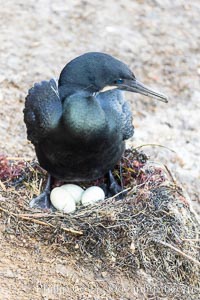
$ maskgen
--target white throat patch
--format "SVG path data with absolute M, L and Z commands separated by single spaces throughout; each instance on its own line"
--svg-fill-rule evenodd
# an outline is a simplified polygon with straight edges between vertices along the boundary
M 118 89 L 117 88 L 116 86 L 109 85 L 111 86 L 107 85 L 109 86 L 105 86 L 102 90 L 98 91 L 101 92 L 99 93 L 109 91 L 114 89 Z

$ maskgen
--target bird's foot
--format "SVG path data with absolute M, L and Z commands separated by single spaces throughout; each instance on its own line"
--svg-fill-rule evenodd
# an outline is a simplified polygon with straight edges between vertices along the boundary
M 106 193 L 107 197 L 112 197 L 116 195 L 116 199 L 118 199 L 119 200 L 124 198 L 124 195 L 125 197 L 127 193 L 124 190 L 123 192 L 123 188 L 118 184 L 113 175 L 111 171 L 109 171 L 108 176 L 109 184 L 107 186 Z
M 50 193 L 51 181 L 51 177 L 49 174 L 48 179 L 46 185 L 46 186 L 43 193 L 42 193 L 38 196 L 32 199 L 29 205 L 30 205 L 31 208 L 37 208 L 45 210 L 43 209 L 52 209 L 52 206 L 50 200 Z
M 49 209 L 50 209 L 51 205 L 50 198 L 50 192 L 45 190 L 45 191 L 38 196 L 32 199 L 29 205 L 30 205 L 31 208 Z

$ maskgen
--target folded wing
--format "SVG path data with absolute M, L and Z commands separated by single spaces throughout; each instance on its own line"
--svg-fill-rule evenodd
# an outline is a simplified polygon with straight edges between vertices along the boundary
M 126 140 L 133 136 L 134 132 L 134 127 L 132 123 L 133 120 L 132 116 L 132 112 L 129 103 L 124 99 L 123 94 L 122 92 L 116 89 L 114 90 L 102 93 L 101 92 L 98 96 L 98 100 L 100 103 L 108 118 L 108 122 L 111 123 L 110 120 L 113 116 L 115 124 L 115 127 L 120 135 L 121 132 L 122 140 Z
M 53 78 L 49 81 L 42 81 L 41 83 L 37 83 L 30 89 L 26 98 L 25 104 L 24 115 L 24 122 L 26 122 L 28 139 L 35 145 L 42 141 L 42 139 L 46 138 L 54 131 L 55 131 L 59 124 L 62 114 L 62 106 L 58 91 L 57 82 Z

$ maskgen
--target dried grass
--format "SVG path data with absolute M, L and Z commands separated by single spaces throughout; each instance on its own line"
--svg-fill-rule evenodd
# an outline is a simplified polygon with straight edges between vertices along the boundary
M 120 270 L 130 277 L 134 277 L 141 270 L 162 282 L 166 281 L 193 287 L 199 290 L 200 286 L 200 224 L 188 201 L 187 197 L 170 172 L 167 167 L 155 165 L 149 162 L 145 154 L 132 149 L 126 152 L 121 164 L 121 171 L 123 179 L 124 187 L 128 189 L 128 194 L 122 201 L 112 198 L 87 208 L 81 207 L 72 215 L 67 215 L 60 212 L 46 212 L 30 209 L 28 204 L 33 195 L 38 195 L 45 180 L 45 174 L 35 162 L 20 162 L 21 171 L 16 178 L 2 180 L 0 185 L 2 197 L 0 203 L 0 209 L 5 227 L 4 235 L 13 234 L 19 238 L 26 237 L 53 247 L 61 252 L 71 256 L 79 262 L 93 265 L 102 270 L 116 271 Z M 120 166 L 115 169 L 115 177 L 120 179 Z M 8 164 L 19 164 L 19 161 L 11 160 Z

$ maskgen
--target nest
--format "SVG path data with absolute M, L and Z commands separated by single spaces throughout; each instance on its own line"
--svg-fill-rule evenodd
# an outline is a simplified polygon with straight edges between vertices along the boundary
M 170 282 L 192 287 L 199 293 L 200 283 L 200 225 L 197 217 L 191 208 L 187 197 L 166 166 L 161 166 L 150 162 L 145 154 L 134 149 L 126 151 L 120 165 L 116 167 L 114 173 L 117 180 L 123 179 L 124 188 L 128 194 L 122 199 L 113 197 L 89 207 L 80 207 L 75 213 L 68 215 L 58 212 L 43 212 L 29 208 L 29 202 L 32 197 L 38 195 L 46 178 L 46 174 L 40 168 L 36 162 L 19 161 L 12 158 L 0 157 L 0 186 L 2 191 L 0 201 L 0 208 L 5 226 L 4 235 L 11 234 L 17 236 L 18 242 L 26 236 L 26 241 L 39 241 L 44 244 L 51 245 L 57 250 L 71 256 L 82 263 L 90 264 L 101 270 L 107 270 L 115 272 L 119 270 L 131 277 L 136 277 L 140 270 L 162 282 Z

